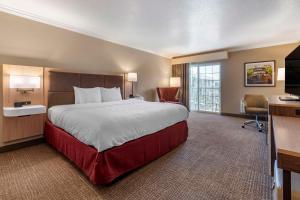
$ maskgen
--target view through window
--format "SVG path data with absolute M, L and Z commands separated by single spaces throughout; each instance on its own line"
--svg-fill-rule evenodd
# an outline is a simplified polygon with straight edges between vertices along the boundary
M 191 64 L 190 67 L 190 110 L 195 111 L 217 112 L 218 114 L 220 111 L 221 85 L 220 78 L 220 64 L 216 63 L 209 63 L 205 64 Z

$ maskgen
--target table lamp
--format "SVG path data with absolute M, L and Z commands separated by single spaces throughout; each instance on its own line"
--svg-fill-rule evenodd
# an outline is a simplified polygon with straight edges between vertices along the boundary
M 180 77 L 170 77 L 170 87 L 178 87 L 178 89 L 181 85 L 181 81 Z
M 132 73 L 128 73 L 127 80 L 132 83 L 132 92 L 129 96 L 130 98 L 134 98 L 133 91 L 133 86 L 134 82 L 137 82 L 137 73 L 135 72 L 130 72 Z

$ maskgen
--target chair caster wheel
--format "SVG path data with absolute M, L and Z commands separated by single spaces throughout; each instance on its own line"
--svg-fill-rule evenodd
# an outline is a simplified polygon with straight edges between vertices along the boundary
M 244 124 L 243 126 L 242 124 L 242 128 L 245 128 Z

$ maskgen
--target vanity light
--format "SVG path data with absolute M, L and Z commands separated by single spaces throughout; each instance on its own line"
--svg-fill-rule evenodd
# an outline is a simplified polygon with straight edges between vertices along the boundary
M 284 81 L 285 79 L 285 68 L 278 68 L 278 73 L 277 80 L 280 81 Z
M 9 87 L 11 88 L 15 88 L 20 92 L 23 94 L 29 91 L 34 91 L 34 89 L 39 88 L 40 88 L 40 77 L 38 76 L 34 76 L 16 75 L 10 75 L 10 82 Z

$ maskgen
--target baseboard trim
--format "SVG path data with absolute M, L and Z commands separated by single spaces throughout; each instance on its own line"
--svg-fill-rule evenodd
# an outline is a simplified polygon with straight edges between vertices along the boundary
M 240 114 L 232 113 L 221 113 L 221 115 L 226 116 L 235 117 L 247 119 L 255 119 L 255 116 L 253 115 Z M 261 120 L 263 121 L 267 119 L 265 118 L 260 116 L 259 118 L 258 116 L 259 120 Z
M 248 115 L 243 114 L 229 113 L 223 113 L 222 111 L 221 115 L 225 116 L 236 117 L 248 119 L 253 119 L 253 117 Z
M 28 141 L 18 143 L 5 146 L 0 147 L 0 153 L 1 153 L 14 150 L 20 149 L 26 147 L 35 145 L 40 144 L 44 142 L 44 138 L 38 138 L 36 139 L 35 139 Z

